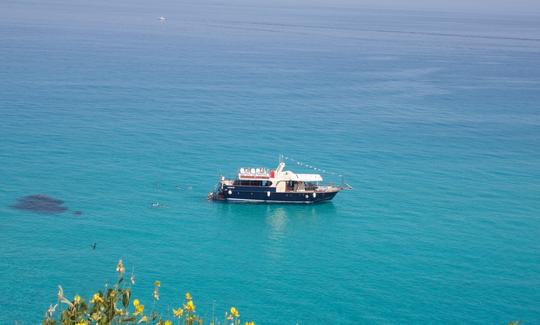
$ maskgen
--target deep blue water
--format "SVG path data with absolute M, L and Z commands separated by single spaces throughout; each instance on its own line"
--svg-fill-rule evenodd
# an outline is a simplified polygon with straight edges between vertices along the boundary
M 465 324 L 503 324 L 516 319 L 539 325 L 540 321 L 540 17 L 533 14 L 485 14 L 387 10 L 360 7 L 253 4 L 211 2 L 193 3 L 74 3 L 64 0 L 45 3 L 34 1 L 0 2 L 0 175 L 0 323 L 37 323 L 55 297 L 58 283 L 71 295 L 78 293 L 86 297 L 105 282 L 114 280 L 116 261 L 122 257 L 128 271 L 136 271 L 136 296 L 150 305 L 153 280 L 162 280 L 161 308 L 179 305 L 184 291 L 191 291 L 201 314 L 208 318 L 214 301 L 218 316 L 234 304 L 244 320 L 255 320 L 257 324 Z M 275 166 L 280 153 L 345 176 L 355 190 L 339 194 L 330 204 L 306 206 L 220 204 L 206 202 L 206 196 L 222 173 L 232 177 L 238 166 Z M 10 208 L 20 196 L 42 193 L 61 199 L 71 211 L 55 215 L 36 214 Z M 169 17 L 165 24 L 156 19 L 161 15 Z M 291 164 L 292 170 L 309 172 Z M 153 201 L 164 207 L 151 208 Z

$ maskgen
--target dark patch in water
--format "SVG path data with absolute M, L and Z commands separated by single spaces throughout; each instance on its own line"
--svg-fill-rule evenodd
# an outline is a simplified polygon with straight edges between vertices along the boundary
M 46 195 L 42 194 L 37 194 L 35 195 L 31 195 L 18 198 L 16 203 L 11 206 L 12 208 L 40 213 L 55 214 L 64 212 L 69 209 L 63 205 L 64 201 L 50 197 Z
M 76 210 L 78 211 L 74 211 L 73 214 L 78 216 L 82 215 L 82 211 Z

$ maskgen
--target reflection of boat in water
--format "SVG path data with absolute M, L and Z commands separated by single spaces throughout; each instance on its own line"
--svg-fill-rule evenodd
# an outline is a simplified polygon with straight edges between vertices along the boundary
M 222 176 L 217 186 L 215 191 L 208 194 L 208 198 L 212 200 L 234 202 L 254 202 L 277 203 L 314 203 L 332 200 L 339 191 L 346 189 L 350 189 L 350 186 L 319 185 L 323 180 L 320 174 L 298 174 L 291 171 L 284 171 L 285 164 L 281 161 L 275 170 L 271 170 L 264 168 L 240 168 L 236 179 L 227 179 Z

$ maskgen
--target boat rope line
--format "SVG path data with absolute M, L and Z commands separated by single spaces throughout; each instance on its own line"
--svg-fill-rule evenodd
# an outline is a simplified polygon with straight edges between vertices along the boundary
M 309 164 L 302 162 L 290 157 L 282 155 L 282 158 L 286 160 L 290 161 L 296 164 L 296 165 L 311 169 L 315 171 L 320 172 L 326 174 L 332 175 L 340 177 L 343 177 L 343 175 L 334 172 L 319 168 Z

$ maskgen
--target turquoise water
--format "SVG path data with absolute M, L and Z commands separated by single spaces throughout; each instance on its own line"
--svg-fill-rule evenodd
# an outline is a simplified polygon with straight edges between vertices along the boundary
M 219 316 L 233 304 L 244 319 L 261 324 L 415 324 L 502 324 L 518 318 L 529 324 L 540 324 L 540 17 L 533 15 L 507 15 L 386 10 L 359 7 L 201 3 L 89 3 L 0 2 L 0 150 L 0 323 L 37 323 L 56 296 L 56 285 L 61 284 L 69 295 L 85 295 L 115 277 L 114 268 L 119 257 L 136 275 L 136 295 L 149 305 L 153 280 L 162 280 L 161 307 L 177 306 L 186 290 L 192 293 L 202 316 L 210 317 L 213 303 Z M 345 176 L 355 190 L 339 194 L 331 203 L 311 206 L 216 204 L 205 200 L 221 173 L 232 176 L 237 167 L 251 165 L 275 167 L 279 152 Z M 71 211 L 55 215 L 36 214 L 9 208 L 21 196 L 42 193 L 61 199 Z M 169 17 L 165 24 L 156 19 L 161 15 Z

